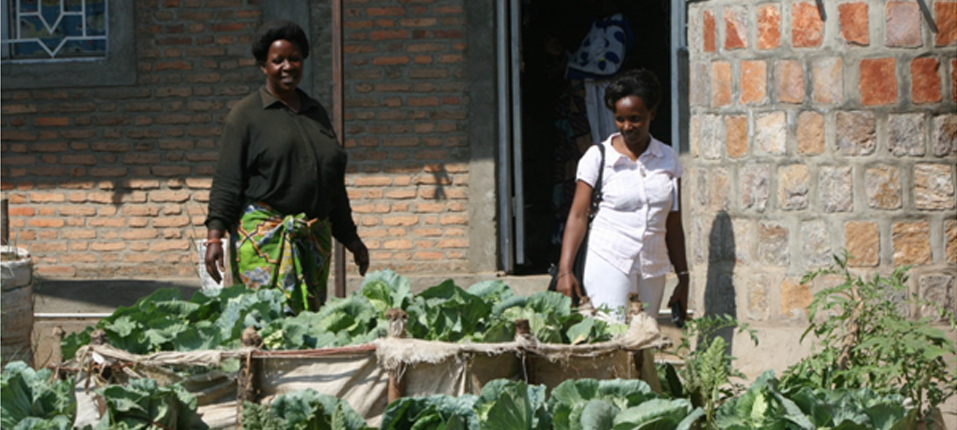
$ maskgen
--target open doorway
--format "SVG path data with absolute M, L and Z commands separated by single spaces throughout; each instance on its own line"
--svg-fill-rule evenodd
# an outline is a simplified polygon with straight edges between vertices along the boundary
M 579 48 L 595 21 L 619 13 L 623 16 L 631 35 L 631 42 L 619 71 L 645 67 L 655 72 L 662 85 L 663 96 L 650 132 L 665 143 L 672 143 L 671 74 L 672 55 L 671 38 L 671 0 L 634 1 L 622 0 L 521 0 L 521 62 L 519 66 L 521 86 L 521 188 L 524 216 L 523 240 L 516 242 L 524 245 L 524 262 L 515 266 L 515 274 L 545 273 L 550 265 L 558 261 L 564 224 L 575 188 L 575 177 L 578 159 L 593 141 L 585 105 L 585 84 L 583 79 L 569 76 L 567 72 L 568 56 Z

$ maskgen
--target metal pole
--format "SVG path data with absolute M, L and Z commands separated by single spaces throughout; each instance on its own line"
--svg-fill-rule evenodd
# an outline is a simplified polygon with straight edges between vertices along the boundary
M 509 0 L 496 0 L 496 55 L 497 71 L 496 88 L 498 116 L 497 121 L 497 151 L 496 162 L 498 187 L 499 267 L 509 274 L 513 270 L 514 256 L 512 248 L 513 206 L 513 197 L 511 170 L 512 163 L 510 141 L 511 126 L 510 115 L 509 72 L 508 35 L 510 26 L 508 20 Z
M 342 0 L 333 0 L 332 5 L 332 58 L 333 94 L 333 121 L 334 130 L 340 141 L 340 145 L 345 145 L 344 112 L 343 53 L 343 28 L 342 24 L 343 14 Z M 343 244 L 335 240 L 334 255 L 335 266 L 334 270 L 335 282 L 335 297 L 346 297 L 346 287 L 345 252 Z

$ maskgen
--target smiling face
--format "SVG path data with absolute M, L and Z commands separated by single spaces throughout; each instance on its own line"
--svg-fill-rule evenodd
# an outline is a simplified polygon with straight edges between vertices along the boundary
M 637 96 L 631 95 L 619 99 L 615 104 L 615 111 L 614 115 L 616 127 L 621 133 L 626 143 L 630 145 L 646 145 L 650 138 L 650 125 L 656 114 L 656 109 L 648 109 L 643 100 Z
M 284 39 L 278 39 L 270 45 L 265 62 L 260 65 L 262 71 L 265 76 L 267 89 L 273 94 L 281 98 L 292 96 L 302 78 L 303 56 L 298 47 L 293 43 Z

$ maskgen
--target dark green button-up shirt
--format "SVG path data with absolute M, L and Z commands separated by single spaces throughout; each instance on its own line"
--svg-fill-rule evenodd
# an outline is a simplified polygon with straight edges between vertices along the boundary
M 300 110 L 296 113 L 262 87 L 244 98 L 229 112 L 220 142 L 220 154 L 210 194 L 208 215 L 205 223 L 208 229 L 233 230 L 238 223 L 244 203 L 251 201 L 263 202 L 284 215 L 306 214 L 308 218 L 331 219 L 333 236 L 344 245 L 358 239 L 345 186 L 346 152 L 339 146 L 326 110 L 315 100 L 299 90 Z

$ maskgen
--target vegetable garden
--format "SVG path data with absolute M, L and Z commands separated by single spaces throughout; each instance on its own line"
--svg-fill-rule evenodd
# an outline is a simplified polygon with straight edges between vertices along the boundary
M 732 326 L 758 340 L 757 333 L 729 316 L 715 315 L 690 320 L 675 346 L 657 330 L 657 324 L 643 313 L 633 314 L 627 326 L 573 309 L 569 298 L 549 291 L 518 297 L 501 281 L 482 282 L 464 289 L 448 281 L 413 295 L 407 279 L 388 270 L 368 274 L 360 290 L 345 298 L 333 299 L 317 312 L 286 315 L 282 292 L 232 287 L 183 299 L 177 290 L 161 290 L 62 340 L 63 364 L 38 371 L 14 361 L 2 371 L 2 429 L 175 429 L 243 427 L 253 429 L 469 429 L 885 429 L 946 428 L 938 407 L 957 391 L 957 365 L 953 340 L 930 322 L 944 315 L 953 331 L 953 315 L 939 311 L 920 320 L 903 317 L 888 293 L 905 288 L 907 268 L 868 280 L 853 276 L 846 267 L 847 255 L 835 257 L 835 266 L 806 275 L 805 283 L 824 275 L 843 279 L 841 284 L 819 291 L 809 310 L 808 336 L 815 338 L 815 352 L 777 376 L 770 370 L 749 384 L 735 368 L 720 333 Z M 654 365 L 650 351 L 667 348 L 681 360 Z

